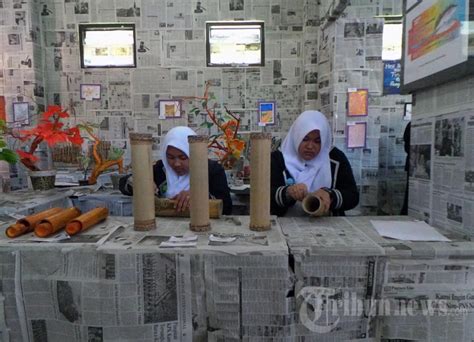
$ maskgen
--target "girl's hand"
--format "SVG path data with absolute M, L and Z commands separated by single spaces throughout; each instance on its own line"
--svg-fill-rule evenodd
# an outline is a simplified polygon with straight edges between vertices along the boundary
M 289 186 L 286 191 L 287 195 L 297 201 L 302 201 L 306 196 L 308 193 L 307 186 L 303 183 L 300 183 Z
M 190 204 L 190 191 L 182 191 L 171 199 L 176 200 L 176 203 L 174 207 L 177 212 L 181 212 L 184 211 L 189 208 Z

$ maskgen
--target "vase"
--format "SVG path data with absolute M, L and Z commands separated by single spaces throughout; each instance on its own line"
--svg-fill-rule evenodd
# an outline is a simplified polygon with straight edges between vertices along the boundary
M 30 171 L 29 174 L 33 190 L 46 190 L 53 189 L 55 184 L 56 170 L 48 170 L 44 171 Z

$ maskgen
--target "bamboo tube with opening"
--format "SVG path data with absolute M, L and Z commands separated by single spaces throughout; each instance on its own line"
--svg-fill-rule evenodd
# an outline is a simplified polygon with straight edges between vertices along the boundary
M 37 224 L 42 220 L 57 213 L 61 212 L 65 208 L 51 208 L 46 210 L 45 210 L 35 214 L 27 216 L 19 220 L 14 224 L 8 227 L 5 232 L 8 238 L 14 238 L 27 233 L 33 232 Z
M 251 150 L 250 167 L 250 222 L 249 229 L 256 231 L 263 231 L 271 229 L 270 214 L 270 166 L 271 144 L 271 133 L 250 133 Z
M 171 217 L 190 217 L 190 213 L 189 208 L 181 212 L 176 211 L 175 207 L 174 207 L 177 201 L 165 198 L 155 198 L 155 208 L 156 216 Z M 222 216 L 223 206 L 223 201 L 219 199 L 209 199 L 209 214 L 210 218 L 214 219 L 218 219 Z
M 134 133 L 130 133 L 132 165 L 133 189 L 133 205 L 134 229 L 138 231 L 148 231 L 156 228 L 155 217 L 154 192 L 153 167 L 151 149 L 153 140 L 151 134 Z
M 68 208 L 54 215 L 42 220 L 35 228 L 35 234 L 39 237 L 46 237 L 64 228 L 68 222 L 77 217 L 81 215 L 81 211 L 75 207 L 71 207 L 73 208 Z
M 190 171 L 190 190 L 191 194 L 190 203 L 190 228 L 192 231 L 201 232 L 210 230 L 209 209 L 209 190 L 208 167 L 208 136 L 204 135 L 192 135 L 188 137 L 190 154 L 189 159 Z
M 108 208 L 102 207 L 98 207 L 87 212 L 83 214 L 69 222 L 66 226 L 66 232 L 71 236 L 86 230 L 96 224 L 104 220 L 108 217 L 109 212 Z
M 325 206 L 321 205 L 321 201 L 320 198 L 316 196 L 312 193 L 310 193 L 303 199 L 302 203 L 302 207 L 304 211 L 312 216 L 322 216 L 324 213 L 324 207 Z

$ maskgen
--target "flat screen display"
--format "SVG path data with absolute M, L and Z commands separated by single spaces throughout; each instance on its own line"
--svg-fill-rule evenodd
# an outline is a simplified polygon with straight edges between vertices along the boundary
M 237 22 L 206 22 L 206 35 L 207 39 L 206 44 L 207 62 L 207 66 L 212 67 L 225 67 L 264 66 L 264 22 L 250 22 L 241 21 Z
M 83 24 L 79 26 L 81 65 L 82 68 L 119 68 L 136 67 L 135 40 L 135 24 Z

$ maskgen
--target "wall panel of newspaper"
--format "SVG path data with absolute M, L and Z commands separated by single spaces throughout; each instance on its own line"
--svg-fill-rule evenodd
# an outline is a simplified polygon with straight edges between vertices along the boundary
M 345 153 L 351 164 L 356 181 L 360 188 L 360 202 L 356 212 L 364 214 L 399 214 L 403 200 L 407 175 L 404 169 L 406 156 L 403 143 L 403 134 L 407 121 L 403 120 L 404 102 L 410 102 L 410 97 L 397 95 L 383 95 L 383 83 L 382 42 L 383 20 L 372 18 L 378 14 L 397 14 L 400 9 L 396 2 L 376 2 L 369 4 L 365 1 L 353 2 L 346 9 L 344 19 L 339 19 L 323 31 L 323 35 L 333 32 L 333 36 L 321 39 L 320 44 L 326 41 L 334 41 L 329 67 L 324 74 L 320 73 L 319 91 L 325 91 L 325 95 L 321 94 L 321 108 L 331 116 L 334 130 L 335 145 Z M 349 89 L 368 89 L 368 110 L 366 116 L 348 116 L 348 99 L 347 94 Z M 361 122 L 367 124 L 365 146 L 360 148 L 347 148 L 347 125 Z
M 434 226 L 463 233 L 474 237 L 474 130 L 473 91 L 474 77 L 469 77 L 464 79 L 446 84 L 436 88 L 418 92 L 411 130 L 409 201 L 409 215 L 428 221 Z

